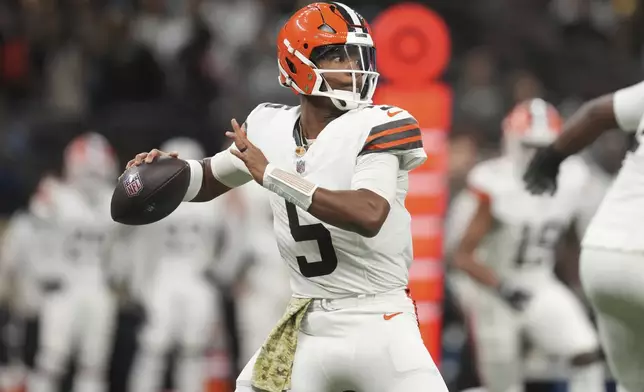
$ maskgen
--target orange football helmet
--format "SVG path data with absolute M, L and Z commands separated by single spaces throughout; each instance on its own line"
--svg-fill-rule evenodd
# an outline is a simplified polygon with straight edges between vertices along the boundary
M 562 130 L 562 119 L 559 113 L 555 107 L 542 99 L 533 99 L 517 104 L 506 117 L 502 123 L 504 152 L 522 165 L 528 161 L 537 147 L 544 147 L 554 142 Z
M 115 181 L 118 174 L 118 165 L 116 156 L 111 146 L 105 137 L 96 133 L 91 132 L 78 136 L 69 143 L 64 152 L 64 173 L 67 181 L 74 182 L 81 181 Z
M 277 43 L 277 51 L 280 85 L 291 88 L 297 94 L 329 97 L 339 110 L 351 110 L 363 104 L 370 104 L 376 87 L 379 74 L 376 70 L 375 50 L 370 27 L 362 16 L 346 5 L 336 2 L 320 2 L 311 4 L 297 11 L 285 24 L 278 34 Z M 323 75 L 331 73 L 343 73 L 352 75 L 352 84 L 344 89 L 332 88 Z M 350 58 L 350 65 L 339 69 L 319 68 L 320 59 L 335 61 L 339 60 L 343 62 Z

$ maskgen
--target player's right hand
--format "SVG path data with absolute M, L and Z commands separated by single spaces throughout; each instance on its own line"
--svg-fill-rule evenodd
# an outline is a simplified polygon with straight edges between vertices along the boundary
M 556 192 L 557 186 L 557 180 L 560 164 L 565 158 L 551 146 L 539 149 L 531 160 L 523 177 L 526 188 L 531 194 L 539 195 L 548 192 L 551 196 Z
M 498 287 L 498 292 L 501 297 L 514 309 L 518 311 L 523 311 L 527 306 L 531 298 L 531 294 L 526 291 L 516 287 L 503 283 Z
M 143 163 L 149 163 L 153 162 L 155 158 L 166 156 L 177 158 L 179 153 L 175 152 L 164 152 L 157 149 L 154 149 L 149 152 L 143 152 L 136 155 L 135 158 L 129 161 L 126 166 L 126 170 L 134 166 L 138 166 Z

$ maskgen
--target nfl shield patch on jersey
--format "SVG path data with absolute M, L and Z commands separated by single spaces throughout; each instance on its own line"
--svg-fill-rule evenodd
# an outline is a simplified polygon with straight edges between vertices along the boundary
M 126 193 L 128 197 L 132 197 L 136 196 L 140 193 L 143 188 L 143 185 L 139 174 L 138 172 L 130 175 L 123 183 Z
M 305 166 L 305 162 L 302 160 L 298 160 L 296 163 L 296 169 L 297 173 L 302 174 L 304 173 L 306 168 Z

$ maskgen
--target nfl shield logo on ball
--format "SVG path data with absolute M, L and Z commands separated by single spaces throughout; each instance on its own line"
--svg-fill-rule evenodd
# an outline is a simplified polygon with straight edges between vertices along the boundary
M 126 193 L 128 197 L 133 197 L 139 194 L 143 187 L 140 177 L 139 172 L 129 175 L 124 182 L 124 186 Z
M 304 173 L 305 169 L 305 162 L 302 160 L 298 160 L 296 163 L 296 171 L 300 174 Z

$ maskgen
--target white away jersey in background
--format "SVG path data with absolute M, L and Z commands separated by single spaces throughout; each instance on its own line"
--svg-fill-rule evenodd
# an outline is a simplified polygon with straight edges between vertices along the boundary
M 55 243 L 52 237 L 51 227 L 32 213 L 19 211 L 12 216 L 7 227 L 2 236 L 2 244 L 0 248 L 0 298 L 4 298 L 8 294 L 14 297 L 14 304 L 23 315 L 29 315 L 36 314 L 40 307 L 43 297 L 41 287 L 42 282 L 48 279 L 48 266 L 51 262 L 50 258 L 55 250 Z M 17 292 L 7 293 L 8 288 L 14 288 Z
M 163 220 L 136 228 L 133 243 L 134 263 L 131 267 L 133 276 L 131 276 L 133 288 L 139 295 L 156 280 L 152 279 L 159 274 L 166 276 L 187 274 L 192 275 L 204 273 L 208 268 L 212 268 L 215 260 L 215 252 L 222 218 L 217 203 L 183 203 L 171 214 Z
M 582 243 L 584 247 L 589 247 L 629 251 L 644 251 L 644 147 L 642 135 L 644 131 L 644 82 L 637 84 L 615 92 L 613 102 L 615 117 L 620 128 L 626 131 L 636 131 L 640 144 L 635 152 L 628 152 L 621 169 L 598 209 L 588 228 Z
M 554 248 L 561 235 L 570 227 L 578 213 L 581 198 L 589 176 L 588 168 L 582 160 L 575 157 L 562 164 L 558 180 L 558 188 L 555 195 L 534 196 L 526 191 L 520 178 L 521 174 L 511 160 L 505 157 L 501 157 L 480 163 L 469 174 L 468 185 L 474 194 L 490 203 L 492 214 L 495 220 L 493 232 L 487 236 L 479 249 L 480 260 L 492 268 L 502 277 L 530 281 L 538 276 L 551 276 L 555 258 Z
M 274 227 L 280 252 L 290 269 L 292 290 L 296 296 L 320 298 L 333 298 L 366 293 L 377 293 L 405 287 L 408 282 L 408 269 L 412 261 L 412 243 L 409 214 L 405 208 L 404 202 L 408 187 L 408 171 L 423 163 L 427 157 L 422 147 L 420 128 L 415 119 L 407 112 L 396 107 L 370 106 L 349 111 L 329 123 L 302 157 L 296 154 L 296 146 L 302 142 L 295 126 L 300 114 L 300 108 L 274 104 L 261 104 L 249 115 L 246 124 L 249 140 L 261 149 L 269 161 L 282 169 L 300 173 L 304 178 L 329 190 L 354 190 L 352 181 L 357 164 L 372 154 L 395 154 L 399 160 L 399 167 L 396 196 L 392 203 L 390 212 L 379 234 L 371 239 L 324 223 L 271 192 L 271 205 L 274 216 Z
M 112 221 L 110 214 L 110 205 L 112 190 L 109 185 L 100 191 L 96 190 L 92 199 L 74 187 L 62 183 L 58 186 L 53 187 L 48 197 L 46 222 L 52 226 L 52 235 L 56 240 L 56 250 L 50 257 L 50 268 L 63 279 L 74 285 L 93 285 L 105 282 L 106 272 L 112 272 L 116 255 L 111 251 L 117 238 L 120 225 Z
M 221 218 L 213 203 L 182 203 L 170 216 L 158 222 L 140 228 L 145 239 L 147 252 L 151 254 L 152 258 L 162 263 L 173 263 L 184 268 L 202 273 L 213 262 L 215 251 L 215 240 L 217 236 L 218 222 Z

